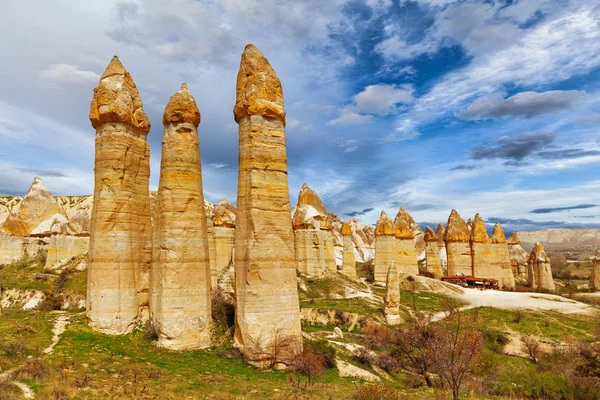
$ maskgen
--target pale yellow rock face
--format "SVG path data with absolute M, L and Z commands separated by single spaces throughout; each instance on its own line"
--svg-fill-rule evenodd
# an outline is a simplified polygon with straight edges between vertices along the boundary
M 374 279 L 376 283 L 384 284 L 386 281 L 389 269 L 392 262 L 395 264 L 397 250 L 396 248 L 397 240 L 395 237 L 395 227 L 393 222 L 383 210 L 377 223 L 375 230 L 375 252 L 374 275 Z
M 305 183 L 301 189 L 298 198 L 298 202 L 292 212 L 292 223 L 294 229 L 297 269 L 300 273 L 308 276 L 319 277 L 323 276 L 328 270 L 330 271 L 335 269 L 335 258 L 331 258 L 331 252 L 333 249 L 333 242 L 330 250 L 326 241 L 332 240 L 331 233 L 327 231 L 327 222 L 328 214 L 321 200 L 315 192 Z
M 600 289 L 600 250 L 597 250 L 597 251 L 594 258 L 592 258 L 593 266 L 592 271 L 590 276 L 589 287 L 592 289 Z
M 440 250 L 438 246 L 438 238 L 435 232 L 428 226 L 425 233 L 424 238 L 426 245 L 426 271 L 432 274 L 437 279 L 441 278 L 443 274 L 442 270 L 442 266 L 440 258 Z
M 243 353 L 246 360 L 255 365 L 265 365 L 265 358 L 255 350 L 257 342 L 268 346 L 278 332 L 301 343 L 301 331 L 293 232 L 290 211 L 285 132 L 284 134 L 285 117 L 281 84 L 269 63 L 256 47 L 248 44 L 242 56 L 237 82 L 234 116 L 239 125 L 239 164 L 237 214 L 235 237 L 235 294 L 234 299 L 236 310 L 234 344 Z M 293 357 L 290 351 L 282 357 Z
M 213 287 L 216 287 L 218 276 L 226 270 L 233 261 L 234 247 L 234 241 L 236 217 L 236 209 L 230 202 L 223 198 L 214 208 L 211 223 L 213 227 L 214 259 L 211 260 L 211 271 L 213 282 Z
M 20 203 L 7 217 L 0 229 L 11 235 L 18 236 L 29 236 L 34 229 L 43 222 L 57 214 L 66 217 L 66 213 L 42 182 L 41 178 L 35 177 L 33 182 L 26 195 Z
M 425 257 L 425 246 L 424 233 L 415 221 L 408 211 L 401 207 L 397 215 L 396 214 L 396 219 L 401 218 L 407 222 L 409 227 L 413 234 L 417 256 L 420 257 Z
M 354 252 L 354 247 L 355 247 L 352 235 L 352 229 L 348 222 L 344 222 L 342 227 L 341 232 L 343 236 L 343 259 L 342 268 L 341 272 L 345 275 L 353 279 L 355 279 L 357 275 L 356 272 L 356 260 Z
M 399 275 L 394 261 L 391 261 L 386 276 L 386 293 L 384 299 L 384 313 L 386 320 L 389 325 L 398 325 L 404 321 L 401 317 L 399 308 L 400 304 L 400 292 Z
M 504 231 L 500 223 L 498 221 L 494 227 L 491 238 L 492 244 L 492 258 L 491 263 L 501 270 L 500 284 L 502 288 L 510 290 L 515 289 L 515 278 L 513 273 L 509 249 Z
M 516 232 L 512 232 L 512 233 L 507 242 L 511 262 L 511 266 L 513 273 L 514 278 L 523 281 L 527 281 L 527 277 L 529 253 L 523 249 L 523 248 Z
M 28 239 L 23 237 L 10 235 L 0 230 L 0 264 L 8 264 L 14 261 L 19 259 L 23 256 L 26 245 Z
M 418 275 L 418 267 L 417 252 L 414 239 L 414 234 L 408 222 L 402 216 L 403 209 L 401 208 L 394 221 L 396 244 L 395 246 L 396 250 L 396 267 L 399 273 L 404 273 Z
M 528 273 L 528 283 L 532 289 L 544 289 L 550 291 L 555 291 L 555 286 L 551 271 L 550 260 L 546 254 L 541 244 L 538 241 L 533 248 L 529 258 Z
M 76 256 L 87 253 L 89 248 L 90 238 L 85 236 L 74 236 L 62 234 L 55 235 L 52 235 L 48 240 L 48 250 L 45 267 L 50 268 L 54 265 L 60 262 L 63 262 Z
M 158 265 L 153 265 L 152 272 L 153 292 L 156 291 L 156 304 L 151 305 L 153 324 L 157 333 L 159 346 L 175 350 L 206 348 L 211 345 L 212 318 L 211 313 L 211 279 L 206 218 L 202 184 L 202 175 L 197 127 L 200 121 L 200 114 L 193 98 L 184 84 L 178 92 L 170 98 L 163 117 L 164 129 L 159 187 L 156 201 L 157 233 L 154 238 L 160 243 L 153 248 L 160 253 L 154 258 Z
M 142 103 L 136 88 L 129 74 L 115 56 L 109 65 L 95 89 L 90 109 L 90 119 L 96 130 L 95 175 L 94 200 L 90 233 L 90 243 L 88 277 L 87 314 L 91 329 L 110 334 L 122 334 L 130 332 L 148 307 L 149 271 L 152 257 L 151 250 L 151 226 L 149 197 L 150 149 L 146 137 L 150 126 L 142 108 Z
M 456 210 L 452 210 L 447 223 L 446 228 L 445 236 L 447 260 L 447 274 L 451 276 L 463 274 L 464 275 L 473 275 L 470 240 L 470 234 L 467 225 Z

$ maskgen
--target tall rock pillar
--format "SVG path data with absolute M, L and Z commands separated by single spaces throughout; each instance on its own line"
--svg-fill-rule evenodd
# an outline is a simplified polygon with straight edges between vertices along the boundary
M 388 324 L 391 325 L 397 325 L 403 322 L 403 320 L 400 315 L 400 286 L 399 282 L 400 280 L 395 261 L 391 260 L 389 264 L 386 281 L 386 293 L 384 299 L 384 315 Z
M 415 238 L 413 231 L 410 226 L 410 223 L 403 216 L 404 210 L 402 207 L 394 220 L 396 243 L 396 266 L 399 273 L 418 275 L 419 271 L 418 269 L 417 252 L 414 238 Z
M 600 249 L 596 251 L 595 257 L 592 258 L 593 266 L 592 271 L 590 277 L 589 288 L 599 290 L 600 288 Z
M 527 280 L 528 263 L 529 255 L 523 248 L 516 232 L 512 232 L 507 242 L 512 270 L 514 279 L 522 282 Z
M 356 259 L 354 251 L 354 243 L 352 237 L 352 228 L 348 222 L 344 222 L 341 229 L 341 233 L 343 237 L 343 259 L 342 268 L 341 272 L 345 275 L 353 279 L 357 277 L 356 270 Z
M 485 224 L 483 220 L 478 213 L 477 213 L 471 223 L 470 235 L 472 262 L 472 272 L 473 276 L 478 277 L 500 279 L 500 273 L 492 262 L 492 251 L 491 240 L 487 232 Z
M 446 227 L 445 238 L 447 258 L 447 273 L 449 276 L 460 275 L 468 276 L 473 275 L 471 254 L 470 241 L 470 234 L 466 224 L 457 211 L 453 209 L 449 217 Z
M 442 267 L 440 259 L 440 251 L 438 245 L 438 238 L 435 232 L 429 227 L 427 227 L 424 237 L 424 240 L 426 244 L 426 271 L 432 274 L 435 279 L 440 279 L 443 275 L 442 271 Z
M 510 255 L 505 233 L 501 225 L 498 221 L 494 227 L 491 238 L 492 246 L 492 257 L 490 261 L 499 271 L 500 275 L 500 283 L 502 288 L 510 290 L 515 290 L 515 278 L 513 274 Z
M 110 334 L 123 334 L 132 330 L 139 316 L 148 305 L 149 273 L 152 255 L 151 250 L 151 238 L 152 234 L 149 197 L 150 149 L 146 137 L 151 126 L 142 108 L 142 103 L 134 81 L 115 55 L 95 88 L 90 108 L 90 121 L 96 130 L 95 149 L 95 184 L 90 237 L 87 302 L 87 313 L 90 325 L 93 329 Z
M 436 231 L 436 235 L 438 239 L 439 256 L 442 272 L 443 275 L 447 275 L 447 255 L 445 243 L 444 239 L 445 237 L 445 229 L 442 223 L 439 223 Z
M 239 126 L 239 164 L 237 214 L 235 233 L 235 284 L 234 299 L 236 307 L 234 345 L 239 348 L 249 362 L 261 366 L 268 361 L 264 353 L 258 351 L 258 347 L 272 343 L 275 338 L 283 336 L 301 344 L 301 330 L 294 247 L 294 238 L 290 213 L 285 132 L 285 116 L 281 83 L 267 60 L 255 46 L 247 45 L 242 55 L 237 81 L 234 117 Z M 282 356 L 293 357 L 292 348 Z
M 539 241 L 535 243 L 529 258 L 528 275 L 528 283 L 532 289 L 542 289 L 550 291 L 555 291 L 555 286 L 552 275 L 550 260 Z
M 180 90 L 172 96 L 164 112 L 163 118 L 164 130 L 160 177 L 156 208 L 158 216 L 157 237 L 159 245 L 154 247 L 159 253 L 155 260 L 159 263 L 151 270 L 159 275 L 151 280 L 156 283 L 156 304 L 152 305 L 154 325 L 158 335 L 158 346 L 176 350 L 205 348 L 211 345 L 211 279 L 209 255 L 207 225 L 202 184 L 202 175 L 197 127 L 200 123 L 200 114 L 194 100 L 184 83 Z
M 376 225 L 375 232 L 375 252 L 374 275 L 374 283 L 385 284 L 389 269 L 392 262 L 394 262 L 394 271 L 396 271 L 395 263 L 396 255 L 396 248 L 395 227 L 393 222 L 384 211 L 382 211 Z

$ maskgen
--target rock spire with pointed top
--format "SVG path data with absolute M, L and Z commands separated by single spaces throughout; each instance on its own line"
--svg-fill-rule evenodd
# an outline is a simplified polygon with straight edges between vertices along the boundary
M 426 231 L 424 237 L 426 245 L 426 271 L 433 275 L 434 279 L 439 279 L 443 276 L 442 266 L 440 258 L 440 250 L 438 246 L 438 237 L 431 227 L 426 227 Z
M 458 212 L 453 209 L 449 217 L 446 227 L 445 237 L 447 260 L 447 273 L 449 276 L 460 275 L 473 275 L 471 250 L 470 241 L 470 234 L 467 225 Z
M 154 257 L 155 263 L 152 269 L 152 292 L 156 294 L 151 309 L 159 346 L 175 350 L 205 348 L 210 346 L 212 325 L 211 308 L 211 281 L 207 227 L 202 186 L 202 172 L 197 128 L 200 122 L 200 113 L 193 97 L 184 83 L 180 90 L 173 95 L 165 109 L 163 117 L 164 129 L 159 187 L 156 202 L 156 216 L 155 227 L 158 231 L 153 237 L 160 242 L 153 248 L 160 253 Z
M 341 233 L 343 236 L 343 253 L 342 257 L 343 259 L 341 272 L 345 275 L 351 278 L 356 278 L 356 257 L 354 252 L 354 248 L 353 235 L 351 224 L 352 221 L 348 222 L 344 221 L 341 229 Z
M 544 289 L 550 291 L 555 291 L 555 285 L 552 277 L 550 259 L 546 254 L 541 243 L 536 241 L 529 258 L 528 271 L 528 284 L 533 289 Z
M 592 271 L 590 276 L 589 287 L 591 289 L 596 289 L 596 290 L 600 289 L 600 250 L 599 248 L 596 252 L 595 257 L 592 258 L 593 266 Z
M 90 108 L 90 121 L 96 130 L 95 151 L 95 185 L 91 224 L 88 276 L 87 313 L 90 325 L 93 329 L 110 334 L 121 334 L 129 332 L 134 328 L 140 318 L 147 318 L 149 298 L 149 275 L 152 258 L 149 185 L 150 163 L 150 148 L 146 138 L 150 125 L 142 106 L 142 102 L 134 82 L 116 56 L 111 61 L 95 89 Z
M 395 236 L 396 229 L 394 223 L 388 215 L 383 211 L 382 211 L 376 225 L 375 232 L 375 252 L 374 275 L 375 282 L 379 284 L 385 284 L 389 269 L 392 262 L 394 263 L 394 270 L 396 270 L 395 264 L 397 248 L 397 240 Z
M 258 349 L 257 343 L 267 346 L 277 337 L 285 336 L 301 346 L 302 342 L 293 232 L 290 211 L 285 132 L 284 134 L 285 116 L 281 84 L 270 64 L 258 49 L 252 45 L 247 45 L 242 55 L 237 81 L 234 117 L 239 126 L 239 161 L 237 215 L 235 231 L 235 325 L 234 344 L 243 353 L 246 360 L 255 365 L 264 366 L 268 361 Z M 291 349 L 281 357 L 290 359 L 293 355 Z
M 384 313 L 386 320 L 389 325 L 397 325 L 403 322 L 403 321 L 400 315 L 400 292 L 399 275 L 397 270 L 395 261 L 391 261 L 388 267 L 388 270 L 386 274 L 386 293 L 384 297 Z

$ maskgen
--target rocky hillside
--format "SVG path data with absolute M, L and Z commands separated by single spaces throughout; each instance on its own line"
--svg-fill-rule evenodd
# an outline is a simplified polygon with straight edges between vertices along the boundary
M 527 250 L 531 249 L 537 241 L 543 243 L 546 250 L 552 252 L 569 253 L 569 258 L 580 259 L 588 259 L 594 255 L 596 251 L 600 246 L 600 229 L 548 229 L 546 230 L 526 231 L 517 233 L 520 239 L 523 247 Z

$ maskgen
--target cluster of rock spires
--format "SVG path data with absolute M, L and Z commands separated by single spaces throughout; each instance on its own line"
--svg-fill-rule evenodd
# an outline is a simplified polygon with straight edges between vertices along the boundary
M 467 223 L 453 209 L 446 224 L 423 232 L 409 213 L 401 207 L 393 221 L 383 210 L 375 227 L 362 225 L 355 220 L 343 221 L 327 211 L 319 196 L 304 183 L 295 207 L 290 211 L 282 85 L 266 58 L 252 44 L 247 46 L 242 56 L 237 81 L 234 119 L 239 125 L 239 167 L 237 209 L 224 198 L 216 206 L 204 201 L 198 132 L 201 116 L 195 101 L 185 84 L 172 96 L 163 113 L 164 132 L 158 193 L 149 193 L 150 151 L 146 136 L 151 128 L 134 82 L 117 57 L 111 61 L 95 89 L 90 108 L 90 121 L 96 130 L 95 195 L 63 201 L 52 196 L 38 177 L 18 206 L 11 200 L 4 203 L 10 211 L 0 229 L 0 263 L 8 262 L 44 247 L 48 248 L 48 265 L 89 251 L 87 311 L 91 328 L 110 334 L 128 334 L 140 320 L 150 320 L 158 336 L 159 345 L 171 349 L 205 348 L 211 345 L 211 289 L 216 287 L 219 275 L 234 267 L 235 343 L 249 362 L 262 366 L 266 361 L 254 350 L 258 343 L 264 345 L 282 333 L 301 343 L 300 316 L 296 273 L 318 278 L 337 271 L 355 279 L 357 263 L 373 263 L 375 282 L 387 285 L 383 311 L 389 324 L 400 324 L 399 275 L 425 272 L 436 279 L 446 275 L 470 275 L 497 279 L 503 288 L 514 289 L 516 280 L 527 279 L 531 287 L 554 290 L 549 260 L 539 242 L 528 255 L 514 232 L 507 241 L 500 223 L 495 224 L 491 238 L 479 213 Z M 590 282 L 591 287 L 600 288 L 600 250 Z M 64 204 L 74 205 L 65 210 Z

